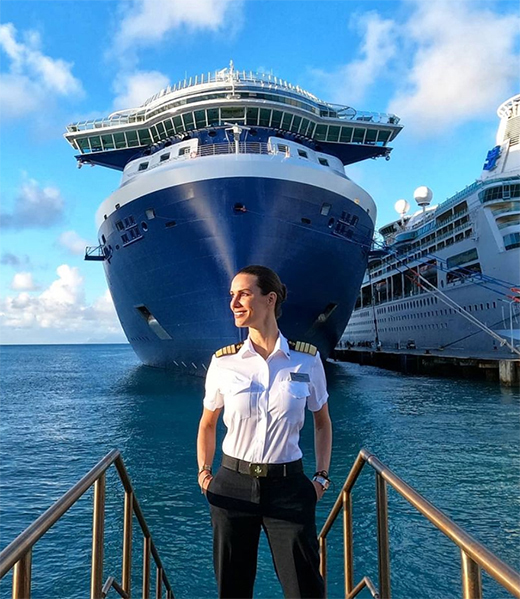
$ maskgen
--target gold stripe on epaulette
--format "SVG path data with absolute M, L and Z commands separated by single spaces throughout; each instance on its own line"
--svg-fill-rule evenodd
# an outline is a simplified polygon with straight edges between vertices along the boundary
M 216 358 L 219 358 L 226 355 L 231 355 L 236 354 L 243 345 L 243 342 L 239 343 L 226 346 L 218 350 L 214 354 Z
M 317 347 L 309 343 L 300 341 L 288 341 L 289 348 L 296 351 L 309 354 L 315 356 L 317 353 Z

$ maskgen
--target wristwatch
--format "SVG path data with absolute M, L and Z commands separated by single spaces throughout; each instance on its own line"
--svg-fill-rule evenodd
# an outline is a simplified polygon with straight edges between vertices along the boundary
M 313 476 L 312 480 L 317 482 L 322 486 L 324 491 L 325 491 L 329 488 L 330 484 L 330 480 L 319 474 L 317 474 Z

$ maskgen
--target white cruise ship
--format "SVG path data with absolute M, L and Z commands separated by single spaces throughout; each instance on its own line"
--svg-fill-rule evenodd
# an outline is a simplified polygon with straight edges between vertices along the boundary
M 383 239 L 371 253 L 361 290 L 349 323 L 340 341 L 339 347 L 361 346 L 394 349 L 440 350 L 469 356 L 486 353 L 510 355 L 519 344 L 520 281 L 520 93 L 505 102 L 497 109 L 500 120 L 495 147 L 488 152 L 480 179 L 437 206 L 430 206 L 432 194 L 428 188 L 417 188 L 415 196 L 420 208 L 414 215 L 407 214 L 410 205 L 402 200 L 395 204 L 401 217 L 378 230 Z

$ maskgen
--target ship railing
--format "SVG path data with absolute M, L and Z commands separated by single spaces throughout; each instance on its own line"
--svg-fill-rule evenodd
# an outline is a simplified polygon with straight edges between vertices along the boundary
M 90 598 L 95 599 L 104 598 L 111 587 L 123 598 L 131 598 L 132 540 L 133 517 L 135 516 L 143 534 L 142 599 L 150 597 L 151 557 L 156 565 L 155 592 L 156 599 L 160 599 L 163 594 L 163 584 L 167 599 L 173 599 L 173 592 L 132 485 L 119 450 L 112 450 L 66 493 L 0 553 L 0 580 L 13 569 L 12 599 L 29 599 L 31 594 L 32 551 L 34 546 L 51 527 L 93 486 L 94 490 Z M 122 561 L 122 580 L 120 585 L 111 575 L 103 585 L 104 555 L 104 538 L 106 471 L 113 464 L 125 491 L 124 502 Z
M 96 246 L 87 246 L 85 250 L 84 261 L 104 261 L 106 258 L 106 256 L 103 249 L 103 245 Z
M 482 599 L 481 569 L 486 572 L 515 597 L 520 598 L 520 574 L 513 569 L 476 540 L 400 478 L 376 457 L 365 449 L 361 449 L 347 477 L 332 509 L 319 535 L 320 555 L 320 571 L 327 584 L 327 535 L 341 512 L 343 516 L 344 581 L 345 599 L 354 599 L 366 586 L 375 599 L 391 599 L 391 573 L 388 517 L 387 484 L 391 487 L 415 508 L 439 530 L 459 547 L 461 555 L 462 599 Z M 358 584 L 354 583 L 353 527 L 352 514 L 352 490 L 365 464 L 371 466 L 375 471 L 375 481 L 377 524 L 378 562 L 378 576 L 379 588 L 375 586 L 367 575 Z

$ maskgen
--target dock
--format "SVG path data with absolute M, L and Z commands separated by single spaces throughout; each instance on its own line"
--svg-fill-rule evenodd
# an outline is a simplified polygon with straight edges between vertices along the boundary
M 452 350 L 402 348 L 398 349 L 350 346 L 352 347 L 336 347 L 332 359 L 339 361 L 344 361 L 367 365 L 375 366 L 408 374 L 420 374 L 435 376 L 466 378 L 495 381 L 506 387 L 520 387 L 520 359 L 513 353 L 510 358 L 501 351 L 499 355 L 491 352 L 472 352 L 469 356 L 467 352 Z

